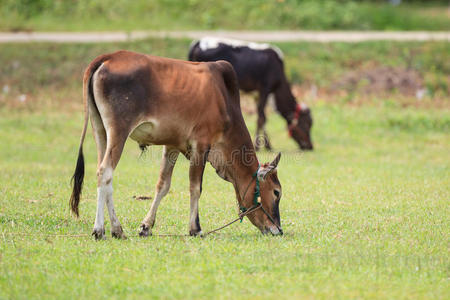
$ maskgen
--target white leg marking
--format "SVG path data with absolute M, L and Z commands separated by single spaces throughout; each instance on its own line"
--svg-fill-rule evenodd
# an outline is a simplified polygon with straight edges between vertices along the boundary
M 97 211 L 96 218 L 94 226 L 94 234 L 97 238 L 101 238 L 104 234 L 104 206 L 108 198 L 112 196 L 112 168 L 108 167 L 108 168 L 99 167 L 98 177 L 97 200 Z
M 106 198 L 107 191 L 105 191 L 105 187 L 98 187 L 97 190 L 97 209 L 95 222 L 94 227 L 94 234 L 103 234 L 104 230 L 104 206 Z
M 113 193 L 112 180 L 111 183 L 110 183 L 106 186 L 108 194 L 107 195 L 106 202 L 110 219 L 112 229 L 113 228 L 120 227 L 120 223 L 115 213 L 112 195 Z

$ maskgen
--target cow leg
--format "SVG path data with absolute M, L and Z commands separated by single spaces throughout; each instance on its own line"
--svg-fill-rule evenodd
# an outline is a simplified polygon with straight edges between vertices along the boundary
M 140 236 L 144 237 L 148 236 L 152 234 L 152 229 L 154 225 L 156 217 L 157 210 L 161 200 L 168 192 L 170 187 L 173 170 L 179 154 L 178 149 L 170 148 L 164 145 L 159 177 L 155 190 L 155 195 L 149 211 L 146 216 L 142 222 L 141 227 Z
M 206 163 L 209 150 L 209 146 L 200 145 L 198 144 L 193 151 L 190 160 L 189 178 L 190 180 L 190 227 L 189 234 L 192 236 L 202 235 L 199 219 L 198 208 L 198 202 L 201 194 L 202 188 L 202 182 L 203 174 Z
M 103 160 L 105 154 L 106 148 L 106 132 L 103 126 L 103 124 L 98 114 L 99 113 L 95 113 L 96 109 L 91 105 L 90 111 L 91 113 L 90 118 L 93 129 L 93 133 L 97 147 L 97 175 L 99 174 L 100 166 Z M 97 239 L 103 239 L 105 234 L 104 223 L 104 211 L 105 197 L 104 195 L 100 196 L 100 192 L 98 188 L 97 199 L 97 208 L 93 234 Z
M 266 91 L 262 90 L 260 90 L 259 95 L 259 100 L 257 108 L 258 115 L 257 124 L 255 143 L 255 148 L 257 152 L 260 149 L 262 145 L 268 150 L 272 149 L 266 132 L 264 127 L 266 122 L 265 109 L 266 104 L 267 106 L 268 95 L 270 94 Z M 261 131 L 263 131 L 263 135 L 259 135 Z
M 266 131 L 265 126 L 263 129 L 264 141 L 264 145 L 267 150 L 270 151 L 272 150 L 272 147 L 270 143 L 268 135 Z
M 105 203 L 107 205 L 111 223 L 111 233 L 113 237 L 120 238 L 127 238 L 124 234 L 120 223 L 115 213 L 112 195 L 113 190 L 112 186 L 113 172 L 119 161 L 126 139 L 127 135 L 113 133 L 107 135 L 107 141 L 106 150 L 97 171 L 97 180 L 98 178 L 97 187 L 97 213 L 93 233 L 96 239 L 103 239 L 105 234 L 104 225 L 104 219 L 103 208 Z

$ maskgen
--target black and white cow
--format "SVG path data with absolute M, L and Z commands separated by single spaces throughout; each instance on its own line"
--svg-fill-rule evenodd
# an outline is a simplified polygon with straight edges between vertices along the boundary
M 206 37 L 199 40 L 192 41 L 188 56 L 189 60 L 194 61 L 208 61 L 225 60 L 231 63 L 237 74 L 240 89 L 246 92 L 255 91 L 259 93 L 257 126 L 255 146 L 258 151 L 263 144 L 267 150 L 271 150 L 271 146 L 266 132 L 264 127 L 266 120 L 265 112 L 264 111 L 269 95 L 274 94 L 276 109 L 282 116 L 286 120 L 290 136 L 298 143 L 301 149 L 308 150 L 312 150 L 313 146 L 310 135 L 312 120 L 310 109 L 304 104 L 298 104 L 294 96 L 291 91 L 290 85 L 284 73 L 283 53 L 280 49 L 272 45 L 235 40 L 211 37 Z M 263 135 L 259 136 L 262 130 Z

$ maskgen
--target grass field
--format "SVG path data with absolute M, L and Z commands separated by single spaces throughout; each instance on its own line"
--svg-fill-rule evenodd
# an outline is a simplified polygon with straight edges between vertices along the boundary
M 183 57 L 186 42 L 163 41 L 150 43 L 93 45 L 8 45 L 0 49 L 1 85 L 8 84 L 10 90 L 1 94 L 0 121 L 0 299 L 59 298 L 215 298 L 223 299 L 240 298 L 266 299 L 271 298 L 337 298 L 446 299 L 450 298 L 448 247 L 449 243 L 450 155 L 450 115 L 448 105 L 437 109 L 432 105 L 416 108 L 412 104 L 405 108 L 395 103 L 396 95 L 359 105 L 346 102 L 317 99 L 310 102 L 315 122 L 313 129 L 315 152 L 302 154 L 288 137 L 284 123 L 278 115 L 270 113 L 267 127 L 276 151 L 284 152 L 279 167 L 279 177 L 284 190 L 279 210 L 285 235 L 279 237 L 261 236 L 248 220 L 206 238 L 164 237 L 137 238 L 138 228 L 150 205 L 150 201 L 137 201 L 132 196 L 145 195 L 152 196 L 159 169 L 160 147 L 153 147 L 142 158 L 136 143 L 129 141 L 113 179 L 116 211 L 129 240 L 121 241 L 111 239 L 107 222 L 107 241 L 96 242 L 89 236 L 94 222 L 96 202 L 96 155 L 93 139 L 90 133 L 85 144 L 87 167 L 80 219 L 72 218 L 68 209 L 70 185 L 82 123 L 81 104 L 81 70 L 95 55 L 119 46 L 174 57 Z M 189 201 L 187 159 L 180 158 L 174 172 L 171 191 L 161 204 L 154 233 L 186 234 L 188 230 Z M 203 193 L 200 202 L 200 217 L 203 230 L 210 230 L 236 217 L 237 209 L 232 186 L 218 177 L 209 165 L 205 172 Z M 374 44 L 356 45 L 353 53 L 339 44 L 332 44 L 327 56 L 312 56 L 322 71 L 346 51 L 350 57 L 357 52 L 361 61 L 375 57 L 375 51 L 362 55 L 364 47 L 371 49 Z M 443 49 L 443 44 L 416 44 L 408 49 Z M 295 45 L 282 45 L 290 61 L 294 62 Z M 254 133 L 255 115 L 245 115 L 250 132 Z M 276 153 L 261 152 L 260 161 L 272 160 Z M 394 44 L 391 51 L 400 51 L 406 44 Z M 22 92 L 27 97 L 23 104 L 19 99 Z M 419 51 L 417 57 L 428 57 Z M 447 74 L 446 68 L 436 73 Z M 426 67 L 423 73 L 432 74 Z
M 400 6 L 393 6 L 383 1 L 327 0 L 272 0 L 268 1 L 254 0 L 203 1 L 195 0 L 184 1 L 162 0 L 147 1 L 143 0 L 128 1 L 124 0 L 81 0 L 75 1 L 31 0 L 1 0 L 0 5 L 0 30 L 30 30 L 45 31 L 126 30 L 175 29 L 179 30 L 196 29 L 257 29 L 348 30 L 450 30 L 450 19 L 448 15 L 448 1 L 404 1 Z

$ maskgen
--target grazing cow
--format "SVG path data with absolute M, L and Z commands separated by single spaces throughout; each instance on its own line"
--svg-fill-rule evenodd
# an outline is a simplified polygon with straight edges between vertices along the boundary
M 246 92 L 255 91 L 259 92 L 257 129 L 256 134 L 255 146 L 257 151 L 261 146 L 261 140 L 263 140 L 264 146 L 271 151 L 271 146 L 266 132 L 264 127 L 266 120 L 265 112 L 264 111 L 269 95 L 273 93 L 275 97 L 275 102 L 277 110 L 287 122 L 289 134 L 299 145 L 301 149 L 308 150 L 312 150 L 313 146 L 310 135 L 310 131 L 312 124 L 312 119 L 310 109 L 304 104 L 298 104 L 291 91 L 290 85 L 284 73 L 283 54 L 279 48 L 265 44 L 261 44 L 228 39 L 222 39 L 211 37 L 206 37 L 197 41 L 193 41 L 190 48 L 188 56 L 190 61 L 209 61 L 224 60 L 230 62 L 234 68 L 237 76 L 240 89 Z M 261 130 L 263 133 L 262 139 L 259 139 Z
M 234 70 L 228 62 L 222 61 L 206 63 L 190 62 L 147 55 L 126 51 L 120 51 L 97 57 L 85 71 L 83 84 L 85 115 L 84 127 L 82 132 L 77 163 L 73 179 L 74 183 L 70 204 L 72 211 L 77 215 L 84 174 L 84 161 L 82 147 L 90 117 L 98 152 L 97 185 L 97 211 L 93 233 L 96 239 L 102 239 L 105 233 L 103 209 L 106 202 L 111 222 L 112 237 L 125 238 L 121 225 L 114 210 L 112 194 L 113 172 L 119 161 L 126 139 L 130 136 L 142 148 L 153 144 L 164 145 L 160 173 L 152 205 L 141 225 L 140 236 L 150 236 L 159 203 L 169 190 L 173 168 L 180 152 L 190 160 L 189 178 L 190 182 L 190 235 L 201 235 L 198 211 L 198 201 L 201 193 L 203 172 L 207 161 L 216 169 L 218 175 L 233 184 L 238 203 L 243 211 L 250 208 L 257 198 L 260 208 L 247 215 L 251 222 L 264 233 L 281 234 L 279 207 L 281 188 L 276 169 L 281 154 L 270 164 L 259 165 L 252 142 L 241 112 L 238 86 Z

